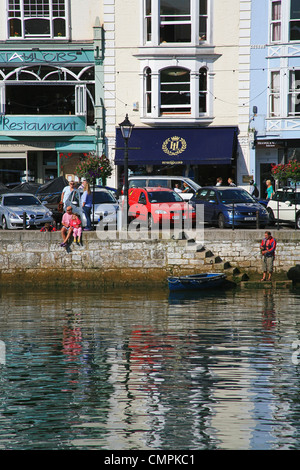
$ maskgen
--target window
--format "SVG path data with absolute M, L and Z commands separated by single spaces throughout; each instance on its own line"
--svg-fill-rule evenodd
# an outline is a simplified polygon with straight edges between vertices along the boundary
M 145 106 L 147 115 L 148 114 L 150 114 L 152 110 L 152 101 L 151 92 L 152 88 L 151 77 L 151 70 L 149 67 L 146 69 L 145 76 L 145 91 L 146 91 L 145 95 L 146 101 Z
M 91 66 L 87 68 L 77 67 L 66 68 L 62 67 L 38 66 L 18 68 L 1 68 L 0 73 L 0 109 L 7 115 L 77 115 L 86 116 L 87 125 L 93 125 L 94 121 L 94 68 Z
M 27 38 L 31 39 L 38 38 L 67 38 L 67 29 L 66 24 L 67 18 L 65 0 L 8 0 L 8 34 L 9 38 Z
M 288 114 L 291 115 L 295 116 L 296 115 L 300 115 L 300 70 L 292 70 L 294 71 L 290 71 L 289 78 L 289 89 L 288 110 Z
M 190 1 L 174 0 L 160 0 L 160 43 L 172 43 L 191 42 L 191 20 Z
M 270 94 L 269 96 L 270 100 L 270 117 L 273 117 L 280 116 L 280 72 L 278 71 L 274 71 L 276 72 L 271 72 Z
M 150 42 L 155 45 L 186 43 L 198 44 L 207 41 L 208 9 L 209 0 L 158 0 L 154 2 L 150 0 L 144 0 L 144 43 Z
M 207 109 L 207 72 L 206 68 L 201 68 L 199 71 L 199 114 L 204 113 L 206 113 Z
M 299 41 L 300 39 L 300 0 L 291 0 L 290 13 L 290 41 Z
M 281 0 L 273 0 L 271 6 L 271 42 L 276 42 L 281 40 Z
M 160 114 L 171 113 L 191 113 L 190 88 L 190 73 L 187 69 L 176 67 L 170 67 L 161 71 L 160 78 L 161 97 L 160 110 Z

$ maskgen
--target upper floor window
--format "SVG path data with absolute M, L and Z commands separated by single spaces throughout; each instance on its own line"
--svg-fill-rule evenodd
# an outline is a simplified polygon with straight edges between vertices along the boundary
M 278 71 L 272 71 L 271 74 L 270 88 L 269 97 L 269 113 L 270 117 L 275 117 L 280 116 L 280 72 Z
M 271 41 L 273 42 L 280 41 L 281 39 L 281 0 L 272 0 L 271 9 Z
M 152 0 L 144 0 L 144 42 L 150 42 L 155 45 L 179 43 L 185 43 L 198 44 L 207 40 L 208 34 L 208 4 L 210 0 L 156 0 L 156 2 Z
M 288 110 L 288 114 L 294 116 L 299 116 L 300 114 L 300 70 L 294 70 L 289 72 L 289 89 Z
M 15 38 L 29 39 L 42 38 L 53 38 L 58 39 L 67 37 L 67 25 L 66 0 L 8 0 L 7 16 L 8 18 L 8 36 L 10 39 Z
M 176 67 L 170 67 L 161 71 L 160 77 L 161 93 L 161 101 L 160 114 L 175 113 L 191 113 L 190 86 L 190 73 L 187 69 Z
M 290 38 L 288 38 L 292 41 L 299 41 L 300 39 L 300 0 L 291 0 L 290 11 Z

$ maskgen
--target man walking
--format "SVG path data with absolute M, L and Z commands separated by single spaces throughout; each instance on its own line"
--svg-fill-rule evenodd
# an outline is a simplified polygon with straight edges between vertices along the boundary
M 272 276 L 275 256 L 276 244 L 276 240 L 272 237 L 271 232 L 267 231 L 265 233 L 265 237 L 262 241 L 260 247 L 261 252 L 262 256 L 262 262 L 263 276 L 261 280 L 262 281 L 266 281 L 267 274 L 268 272 L 268 281 L 270 281 Z

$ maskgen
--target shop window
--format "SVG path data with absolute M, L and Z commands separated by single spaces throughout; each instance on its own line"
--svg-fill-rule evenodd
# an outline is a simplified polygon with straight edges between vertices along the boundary
M 65 0 L 7 0 L 8 38 L 57 38 L 66 38 L 66 30 L 67 16 Z
M 181 113 L 191 113 L 190 86 L 190 71 L 186 69 L 177 67 L 170 67 L 161 71 L 160 76 L 160 96 L 161 100 L 160 105 L 160 114 Z

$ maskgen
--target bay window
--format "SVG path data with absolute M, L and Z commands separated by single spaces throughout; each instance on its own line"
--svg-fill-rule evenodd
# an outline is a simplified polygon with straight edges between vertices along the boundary
M 289 78 L 289 89 L 288 110 L 288 114 L 291 116 L 299 116 L 300 114 L 300 70 L 292 70 L 294 71 L 290 71 Z
M 270 109 L 269 111 L 270 117 L 276 117 L 280 116 L 280 72 L 278 71 L 274 71 L 272 72 L 271 73 L 270 90 L 269 97 Z
M 201 44 L 203 41 L 207 41 L 208 35 L 208 5 L 211 0 L 158 0 L 154 2 L 150 0 L 144 0 L 144 42 L 156 45 L 161 45 L 177 43 Z
M 65 39 L 67 36 L 67 4 L 66 0 L 7 0 L 8 37 L 16 39 L 18 38 L 25 39 L 46 38 Z

